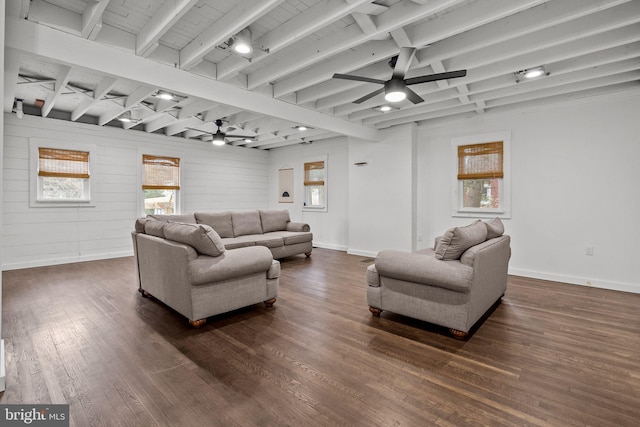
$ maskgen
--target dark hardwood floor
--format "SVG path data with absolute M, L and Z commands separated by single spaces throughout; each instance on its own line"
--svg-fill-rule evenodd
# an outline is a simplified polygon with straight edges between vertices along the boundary
M 365 258 L 315 248 L 312 258 L 294 257 L 283 261 L 279 297 L 273 309 L 258 305 L 209 319 L 202 329 L 190 329 L 187 320 L 156 301 L 140 297 L 135 286 L 133 258 L 127 258 L 3 272 L 3 331 L 7 360 L 7 388 L 0 398 L 0 403 L 70 403 L 71 426 L 335 426 L 377 425 L 384 426 L 640 426 L 640 295 L 513 277 L 503 300 L 466 341 L 455 340 L 442 328 L 387 312 L 375 319 L 366 305 Z

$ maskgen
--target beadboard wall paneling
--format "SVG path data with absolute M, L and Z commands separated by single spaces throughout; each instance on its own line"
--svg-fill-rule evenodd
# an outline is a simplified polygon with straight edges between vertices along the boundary
M 198 141 L 160 135 L 30 116 L 18 119 L 12 114 L 5 114 L 3 190 L 4 204 L 2 247 L 3 251 L 2 268 L 6 270 L 133 255 L 130 233 L 135 220 L 141 214 L 140 165 L 140 153 L 147 150 L 156 153 L 166 151 L 168 155 L 177 154 L 181 159 L 181 191 L 182 211 L 268 208 L 268 152 L 229 146 L 217 147 Z M 55 141 L 95 144 L 96 148 L 96 170 L 91 171 L 91 181 L 95 189 L 96 207 L 29 207 L 29 151 L 30 137 Z

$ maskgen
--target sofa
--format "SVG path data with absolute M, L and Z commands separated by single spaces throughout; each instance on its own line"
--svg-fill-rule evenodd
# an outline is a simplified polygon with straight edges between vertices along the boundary
M 312 251 L 312 235 L 308 224 L 291 222 L 288 210 L 247 210 L 245 211 L 199 212 L 175 215 L 147 215 L 148 218 L 166 221 L 167 220 L 192 224 L 205 224 L 214 229 L 221 238 L 226 249 L 234 249 L 252 246 L 263 246 L 268 248 L 275 259 L 279 259 L 304 253 L 308 258 Z
M 378 317 L 385 310 L 446 327 L 455 338 L 465 339 L 476 322 L 504 295 L 507 286 L 508 264 L 511 255 L 510 236 L 504 234 L 504 227 L 499 218 L 486 222 L 478 220 L 467 226 L 451 228 L 435 241 L 434 248 L 420 250 L 414 253 L 391 250 L 383 250 L 378 253 L 374 263 L 367 269 L 367 300 L 371 313 Z
M 145 297 L 154 297 L 187 318 L 192 326 L 201 327 L 209 317 L 262 302 L 268 307 L 274 305 L 278 293 L 280 265 L 266 245 L 250 245 L 228 250 L 217 232 L 207 224 L 177 222 L 166 219 L 147 218 L 138 218 L 132 233 L 135 263 L 138 281 L 138 290 Z

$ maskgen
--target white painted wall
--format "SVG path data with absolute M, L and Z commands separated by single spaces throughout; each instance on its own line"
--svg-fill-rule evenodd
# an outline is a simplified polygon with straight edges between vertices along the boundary
M 490 116 L 432 127 L 421 127 L 419 131 L 418 162 L 419 173 L 418 204 L 418 234 L 424 236 L 421 247 L 431 247 L 434 236 L 442 234 L 449 227 L 469 223 L 468 219 L 450 217 L 452 168 L 450 142 L 452 137 L 503 130 L 512 130 L 511 157 L 512 185 L 512 219 L 504 220 L 507 233 L 512 236 L 512 257 L 509 270 L 513 274 L 635 292 L 640 292 L 640 248 L 640 222 L 637 217 L 640 210 L 640 95 L 591 99 L 533 111 Z M 584 255 L 587 244 L 594 246 L 594 256 Z
M 291 220 L 308 223 L 314 235 L 314 246 L 346 251 L 348 247 L 348 230 L 347 226 L 348 216 L 348 140 L 344 137 L 312 144 L 296 145 L 290 147 L 270 150 L 269 167 L 269 189 L 268 193 L 269 207 L 273 209 L 287 209 L 290 213 Z M 312 161 L 323 155 L 327 155 L 327 193 L 328 197 L 327 212 L 313 212 L 303 211 L 304 193 L 304 175 L 303 166 L 305 162 Z M 293 203 L 279 203 L 278 170 L 289 166 L 294 169 L 294 198 Z
M 268 152 L 228 146 L 216 147 L 198 141 L 106 127 L 28 116 L 18 120 L 13 114 L 5 114 L 3 191 L 4 203 L 2 246 L 3 252 L 2 265 L 4 270 L 132 255 L 130 232 L 142 210 L 142 201 L 139 175 L 142 152 L 176 154 L 181 158 L 181 183 L 182 211 L 267 208 L 268 172 Z M 29 207 L 29 138 L 35 138 L 96 144 L 97 148 L 97 170 L 91 171 L 92 185 L 96 186 L 96 207 L 75 207 L 63 208 Z
M 380 142 L 375 143 L 351 139 L 349 146 L 349 214 L 348 219 L 349 253 L 367 256 L 375 256 L 380 250 L 391 249 L 411 251 L 415 248 L 414 228 L 416 211 L 415 198 L 415 161 L 416 125 L 410 124 L 380 131 Z M 367 166 L 355 166 L 360 162 L 367 162 Z

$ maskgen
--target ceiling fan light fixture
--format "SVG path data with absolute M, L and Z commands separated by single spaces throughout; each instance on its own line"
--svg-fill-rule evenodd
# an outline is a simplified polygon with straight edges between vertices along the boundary
M 223 135 L 215 134 L 216 135 L 212 135 L 212 141 L 211 141 L 213 145 L 220 146 L 225 145 L 224 135 L 223 137 Z
M 385 83 L 385 93 L 384 97 L 386 101 L 394 103 L 399 102 L 407 98 L 406 88 L 403 81 L 395 79 L 391 79 Z

